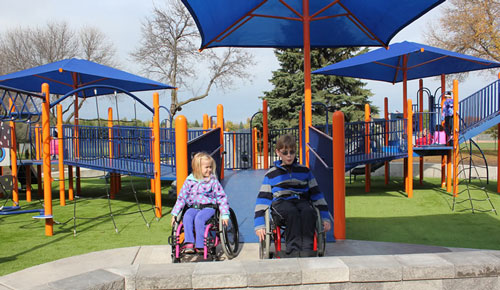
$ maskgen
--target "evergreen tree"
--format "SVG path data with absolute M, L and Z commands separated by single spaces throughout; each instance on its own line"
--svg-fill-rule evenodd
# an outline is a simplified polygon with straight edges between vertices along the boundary
M 268 100 L 269 112 L 269 125 L 273 128 L 288 128 L 298 125 L 299 115 L 304 99 L 303 49 L 275 49 L 275 53 L 281 66 L 278 70 L 273 72 L 273 76 L 270 81 L 275 86 L 272 91 L 264 92 L 264 99 Z M 364 116 L 364 105 L 372 103 L 368 99 L 372 94 L 369 89 L 364 89 L 365 83 L 355 79 L 346 77 L 318 75 L 313 74 L 311 83 L 312 91 L 312 101 L 326 104 L 330 112 L 340 110 L 344 113 L 347 122 L 362 120 Z M 353 57 L 358 54 L 365 53 L 367 49 L 351 48 L 321 48 L 311 50 L 311 65 L 312 71 L 337 62 Z M 324 107 L 313 105 L 313 124 L 325 124 L 325 114 Z M 370 106 L 373 114 L 378 113 L 378 107 Z M 331 112 L 329 118 L 331 124 Z

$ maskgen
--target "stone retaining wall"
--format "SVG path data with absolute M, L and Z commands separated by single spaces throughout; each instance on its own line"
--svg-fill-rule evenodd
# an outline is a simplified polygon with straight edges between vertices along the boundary
M 109 290 L 156 289 L 270 289 L 274 290 L 289 289 L 337 290 L 376 289 L 500 289 L 500 251 L 467 251 L 445 253 L 396 255 L 354 256 L 246 261 L 205 262 L 177 264 L 144 264 L 115 268 L 101 269 L 49 283 L 35 288 L 39 290 L 50 289 L 105 289 Z

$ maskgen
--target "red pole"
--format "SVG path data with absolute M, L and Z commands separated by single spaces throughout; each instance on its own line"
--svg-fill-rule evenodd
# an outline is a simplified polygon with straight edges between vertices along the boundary
M 345 208 L 345 142 L 344 119 L 344 114 L 340 111 L 338 111 L 333 114 L 332 123 L 333 162 L 334 198 L 334 237 L 338 240 L 346 240 Z

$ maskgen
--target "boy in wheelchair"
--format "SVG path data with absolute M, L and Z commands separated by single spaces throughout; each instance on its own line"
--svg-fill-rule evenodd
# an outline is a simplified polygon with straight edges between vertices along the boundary
M 276 153 L 280 158 L 266 174 L 256 201 L 254 222 L 255 232 L 262 243 L 270 233 L 266 231 L 266 211 L 271 208 L 273 218 L 279 226 L 285 225 L 284 231 L 286 246 L 286 253 L 287 257 L 313 256 L 317 254 L 313 249 L 317 219 L 321 218 L 324 232 L 330 231 L 332 218 L 328 210 L 326 202 L 311 171 L 306 167 L 297 163 L 295 158 L 296 142 L 294 136 L 286 134 L 280 137 L 276 143 Z M 320 217 L 317 216 L 315 208 L 319 209 Z
M 211 237 L 207 237 L 210 230 L 215 230 L 217 234 L 223 232 L 222 242 L 231 242 L 226 240 L 228 236 L 227 228 L 230 223 L 232 229 L 233 246 L 237 250 L 237 224 L 236 217 L 229 207 L 226 195 L 221 185 L 216 177 L 213 173 L 215 170 L 215 162 L 213 158 L 206 153 L 202 152 L 196 154 L 192 160 L 192 165 L 193 173 L 189 175 L 183 185 L 176 202 L 172 210 L 172 237 L 170 238 L 173 249 L 172 256 L 174 262 L 178 262 L 180 254 L 192 254 L 196 253 L 203 254 L 206 260 L 208 251 L 213 254 L 219 238 Z M 184 233 L 184 240 L 182 245 L 182 249 L 179 249 L 182 229 Z M 226 249 L 229 245 L 223 245 L 224 252 L 227 254 Z M 207 225 L 207 221 L 212 223 Z M 217 212 L 217 216 L 213 215 Z

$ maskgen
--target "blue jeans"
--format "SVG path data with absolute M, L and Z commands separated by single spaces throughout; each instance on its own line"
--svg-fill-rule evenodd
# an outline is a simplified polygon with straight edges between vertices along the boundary
M 195 243 L 195 248 L 204 248 L 204 237 L 205 225 L 208 220 L 213 216 L 215 212 L 215 208 L 209 208 L 199 209 L 189 208 L 185 213 L 183 219 L 185 238 L 185 243 Z M 195 239 L 194 234 L 196 234 L 196 242 Z M 195 232 L 192 231 L 194 226 Z

